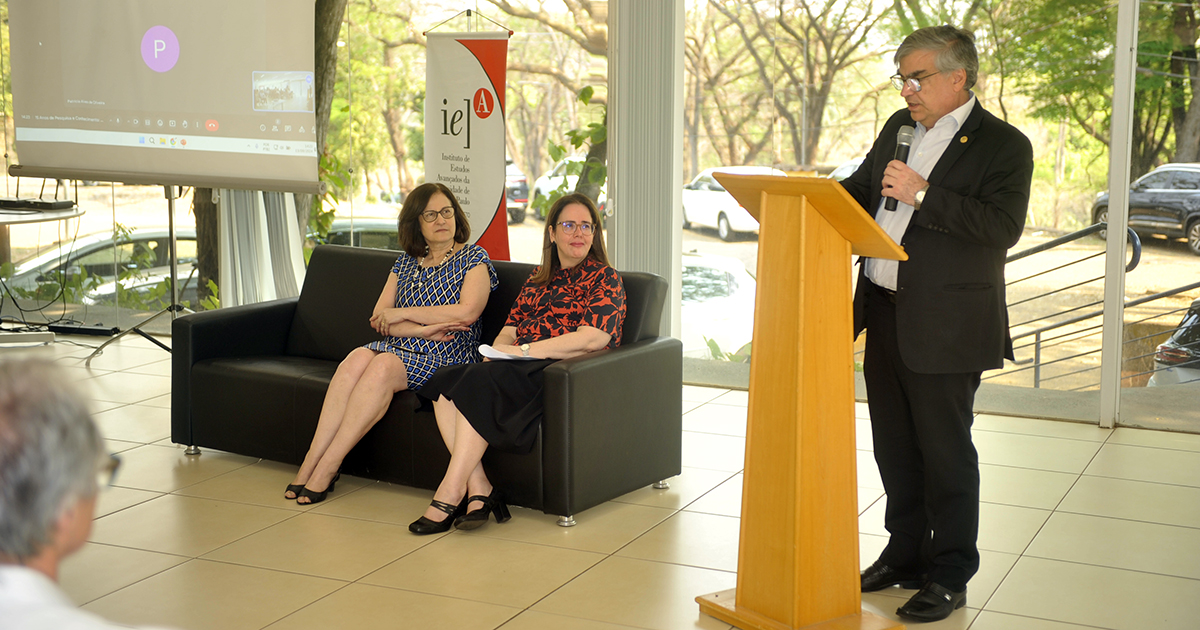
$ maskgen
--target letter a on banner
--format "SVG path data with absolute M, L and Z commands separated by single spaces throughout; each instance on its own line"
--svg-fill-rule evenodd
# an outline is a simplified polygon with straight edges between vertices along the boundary
M 452 191 L 461 204 L 471 224 L 471 240 L 487 250 L 491 259 L 506 260 L 510 258 L 508 239 L 505 177 L 506 155 L 505 99 L 508 31 L 463 33 L 428 33 L 425 115 L 425 181 L 442 183 Z

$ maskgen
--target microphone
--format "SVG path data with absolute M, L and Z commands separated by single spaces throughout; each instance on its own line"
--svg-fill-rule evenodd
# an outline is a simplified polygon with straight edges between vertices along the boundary
M 897 145 L 894 159 L 904 162 L 906 162 L 910 151 L 911 145 L 914 139 L 915 131 L 914 127 L 906 125 L 898 129 L 897 138 Z M 890 197 L 886 199 L 884 209 L 890 211 L 895 211 L 898 203 L 897 199 Z

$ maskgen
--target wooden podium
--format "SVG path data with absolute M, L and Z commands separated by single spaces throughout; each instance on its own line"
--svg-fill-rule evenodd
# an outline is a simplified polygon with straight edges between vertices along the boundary
M 736 589 L 696 597 L 702 612 L 743 629 L 879 630 L 905 627 L 900 623 L 861 611 L 855 448 L 851 255 L 904 260 L 906 255 L 836 181 L 821 178 L 718 174 L 714 176 L 760 223 L 757 284 L 737 581 Z

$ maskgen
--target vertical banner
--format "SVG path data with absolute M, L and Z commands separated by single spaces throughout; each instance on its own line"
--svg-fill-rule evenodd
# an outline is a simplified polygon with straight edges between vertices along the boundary
M 428 33 L 425 114 L 425 181 L 443 183 L 454 193 L 468 217 L 472 230 L 471 240 L 487 250 L 491 259 L 506 260 L 510 258 L 507 229 L 507 215 L 505 191 L 505 83 L 508 31 L 466 33 Z

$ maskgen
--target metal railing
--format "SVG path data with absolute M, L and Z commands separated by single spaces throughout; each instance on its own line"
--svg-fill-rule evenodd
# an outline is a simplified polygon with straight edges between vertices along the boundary
M 1069 307 L 1048 309 L 1049 313 L 1034 316 L 1009 326 L 1015 328 L 1042 324 L 1038 327 L 1012 335 L 1016 354 L 1032 349 L 1033 356 L 1011 362 L 1018 368 L 999 371 L 985 376 L 982 380 L 990 380 L 1028 371 L 1032 371 L 1033 387 L 1040 388 L 1044 383 L 1099 370 L 1099 365 L 1076 367 L 1070 363 L 1081 363 L 1087 357 L 1102 352 L 1098 342 L 1094 347 L 1045 360 L 1046 350 L 1080 341 L 1100 334 L 1102 323 L 1087 324 L 1103 315 L 1103 299 Z M 1064 245 L 1106 230 L 1106 224 L 1100 223 L 1012 254 L 1005 259 L 1007 264 L 1053 250 Z M 1077 259 L 1047 268 L 1006 283 L 1008 288 L 1103 257 L 1106 251 L 1084 253 Z M 1104 279 L 1102 274 L 1082 280 L 1075 280 L 1065 285 L 1008 303 L 1010 309 L 1055 296 Z M 1200 288 L 1199 282 L 1125 302 L 1124 309 L 1131 309 Z M 1130 227 L 1127 234 L 1132 247 L 1130 259 L 1125 268 L 1127 274 L 1140 264 L 1142 249 L 1141 239 Z M 1187 307 L 1158 312 L 1145 318 L 1126 322 L 1127 327 L 1188 311 Z M 1172 329 L 1124 340 L 1125 345 L 1158 336 L 1170 336 Z M 1049 376 L 1043 375 L 1043 367 L 1068 366 L 1066 371 Z M 1123 375 L 1123 378 L 1135 379 L 1160 370 L 1156 369 Z M 1126 362 L 1153 356 L 1152 352 L 1122 358 Z M 1086 389 L 1099 383 L 1098 377 L 1095 382 L 1068 388 L 1072 390 Z M 855 359 L 861 362 L 863 350 L 855 352 Z M 1047 321 L 1065 316 L 1069 317 L 1052 322 Z
M 1028 370 L 1032 371 L 1033 387 L 1040 388 L 1045 382 L 1072 377 L 1100 369 L 1100 365 L 1076 367 L 1087 357 L 1101 353 L 1100 345 L 1047 360 L 1044 355 L 1047 349 L 1073 344 L 1099 334 L 1102 327 L 1101 323 L 1088 324 L 1089 320 L 1096 320 L 1103 316 L 1103 299 L 1072 307 L 1055 309 L 1051 313 L 1037 316 L 1012 325 L 1013 328 L 1028 326 L 1074 313 L 1070 317 L 1013 335 L 1014 349 L 1017 353 L 1031 348 L 1034 356 L 1013 362 L 1022 367 L 987 376 L 984 381 Z M 1102 231 L 1106 228 L 1106 224 L 1096 224 L 1077 232 L 1047 242 L 1009 256 L 1006 262 L 1011 263 Z M 1200 288 L 1200 281 L 1125 302 L 1124 309 L 1128 310 Z M 1065 292 L 1102 279 L 1101 275 L 1009 303 L 1009 308 Z M 1008 287 L 1105 255 L 1104 250 L 1086 255 L 1076 260 L 1006 283 Z M 1141 257 L 1141 242 L 1136 233 L 1129 228 L 1129 240 L 1132 245 L 1132 256 L 1125 269 L 1128 274 L 1137 267 Z M 1157 312 L 1141 319 L 1125 322 L 1128 327 L 1188 311 L 1184 308 Z M 1129 345 L 1159 336 L 1169 336 L 1173 331 L 1161 330 L 1150 334 L 1125 339 L 1123 343 Z M 1154 352 L 1122 357 L 1125 364 L 1153 356 Z M 1123 375 L 1123 379 L 1134 379 L 1157 372 L 1159 368 Z M 1044 368 L 1055 365 L 1066 367 L 1065 371 L 1049 376 L 1043 375 Z M 1073 391 L 1092 387 L 1100 381 L 1067 388 Z

